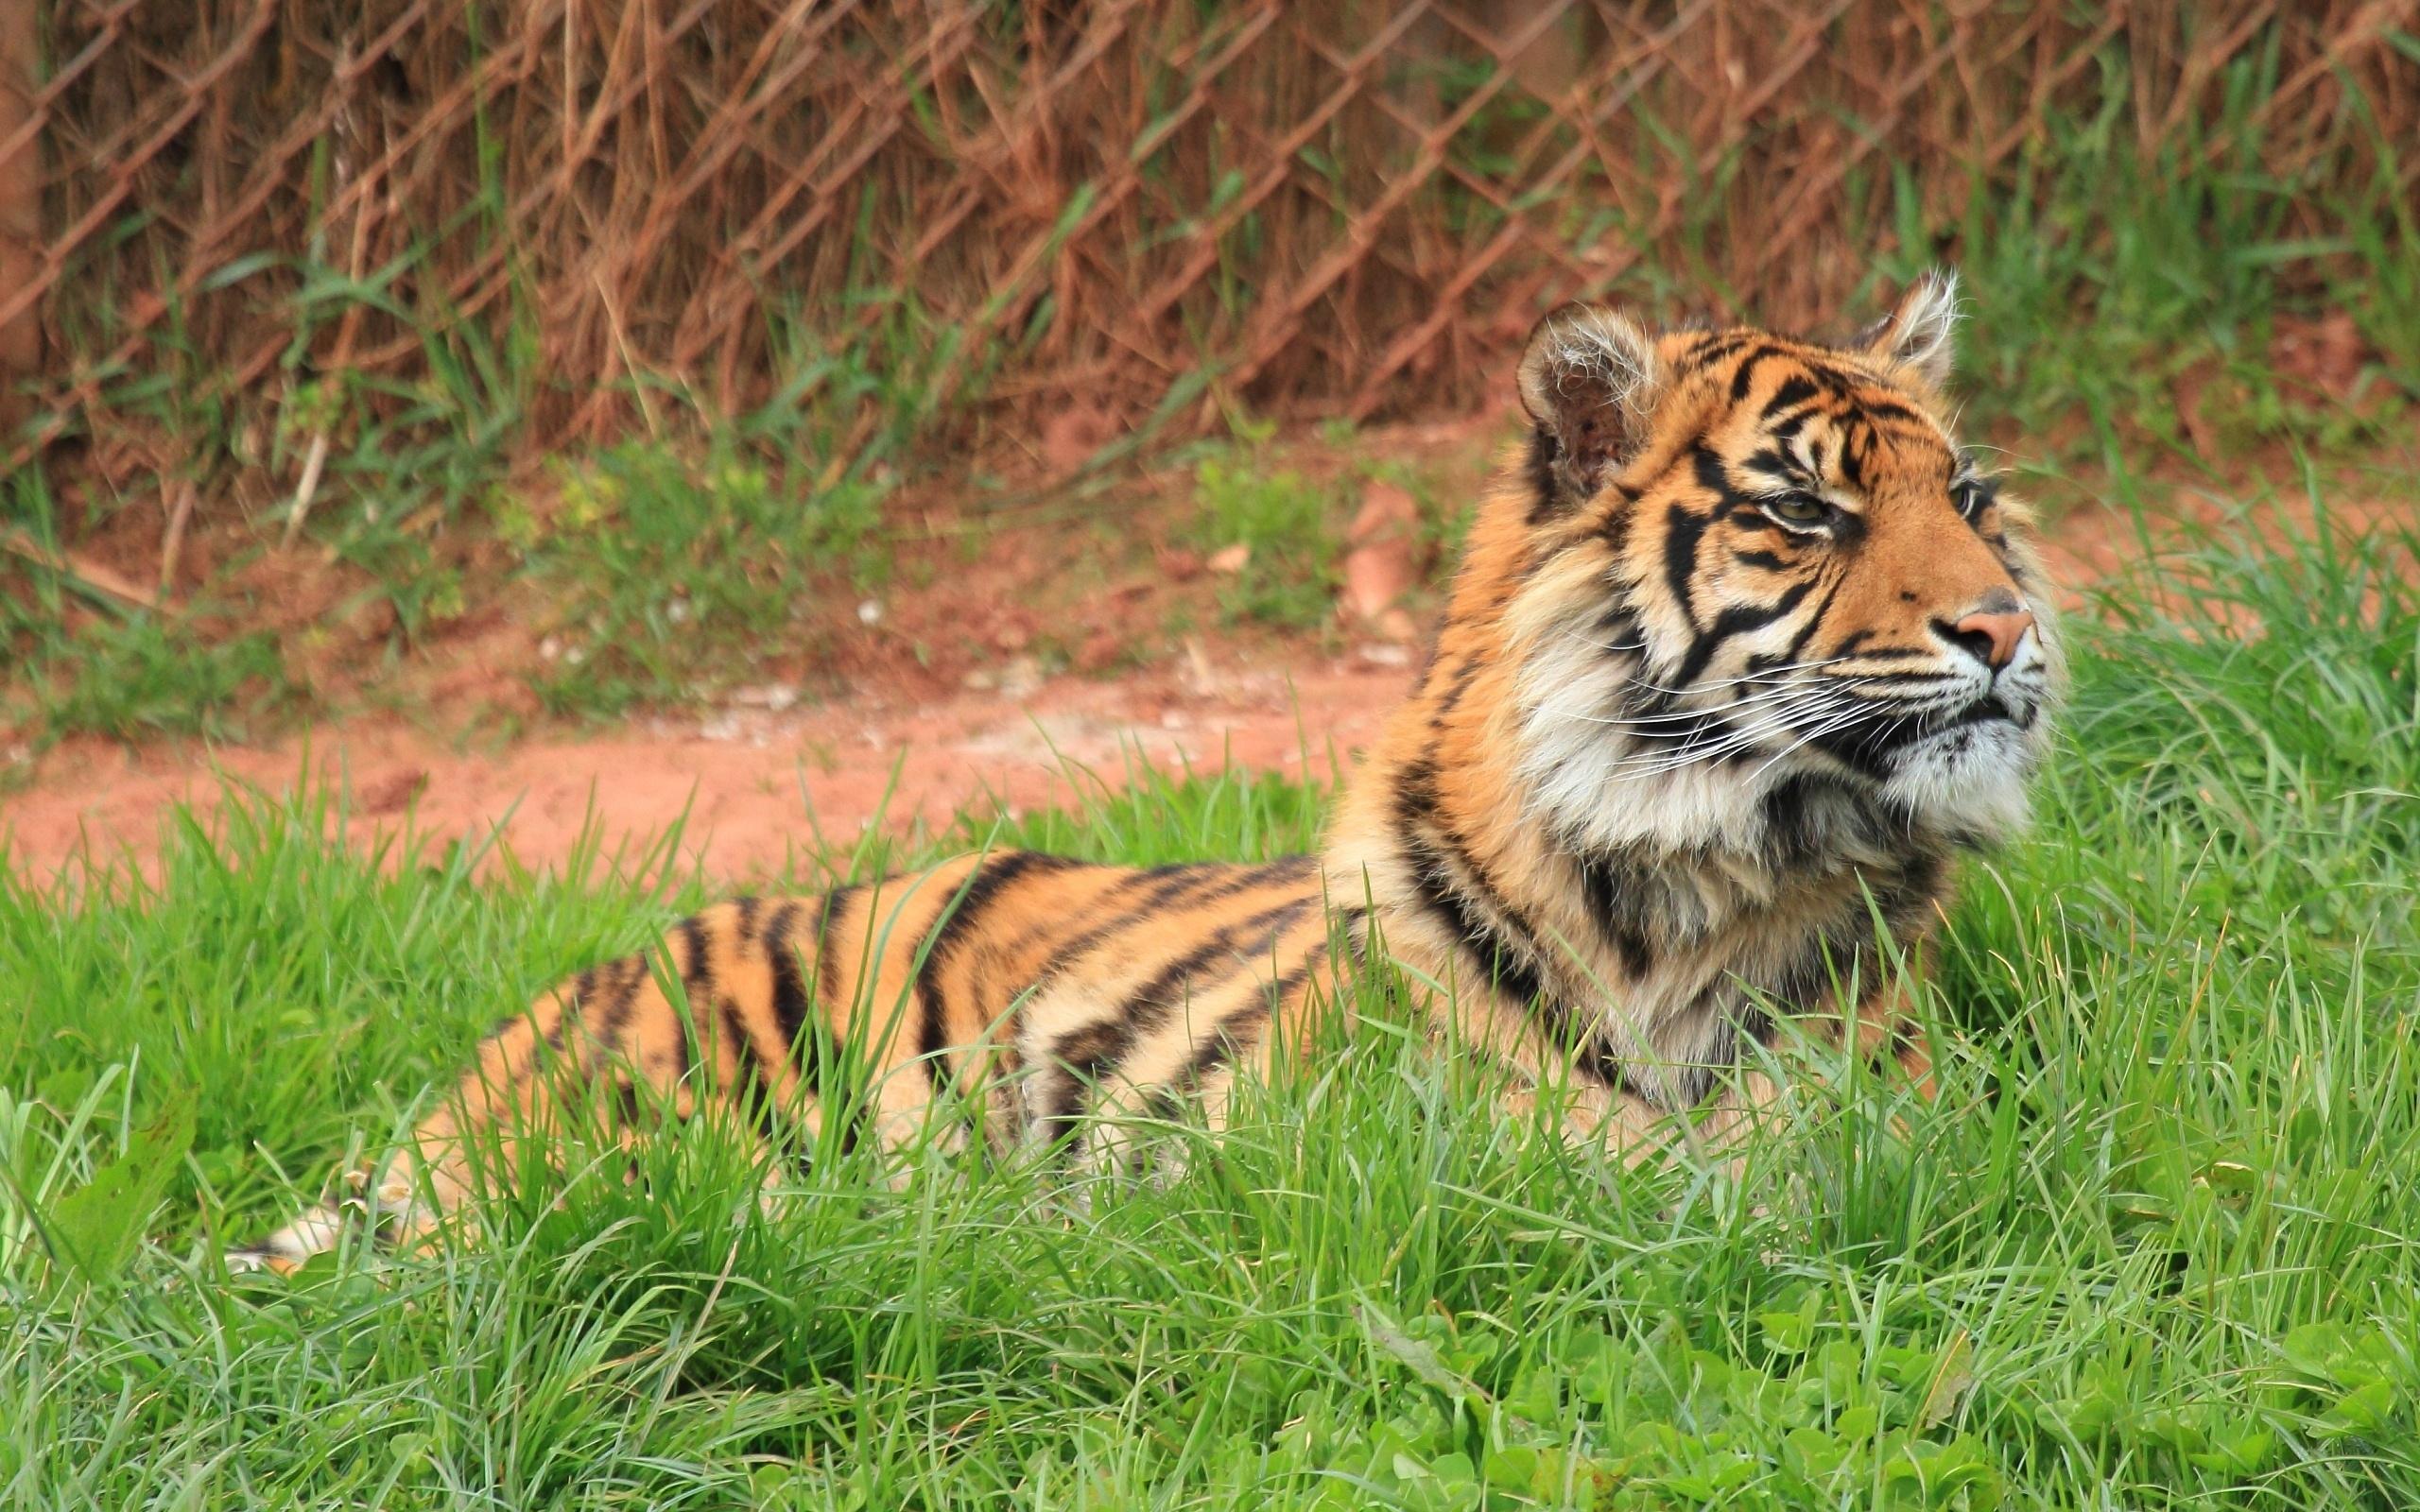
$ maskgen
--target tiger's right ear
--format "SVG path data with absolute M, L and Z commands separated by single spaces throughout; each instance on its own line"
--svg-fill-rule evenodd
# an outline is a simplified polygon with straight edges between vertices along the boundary
M 1609 309 L 1574 303 L 1547 315 L 1530 334 L 1517 370 L 1518 392 L 1524 408 L 1536 429 L 1531 464 L 1546 504 L 1564 507 L 1592 497 L 1613 472 L 1643 444 L 1659 381 L 1654 340 L 1634 321 Z

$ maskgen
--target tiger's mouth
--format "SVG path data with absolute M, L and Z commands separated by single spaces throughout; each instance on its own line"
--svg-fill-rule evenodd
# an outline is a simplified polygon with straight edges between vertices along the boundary
M 1917 732 L 1916 738 L 1958 729 L 2004 720 L 2021 730 L 2030 728 L 2034 715 L 2031 707 L 2020 711 L 2011 706 L 1998 692 L 1987 693 L 1962 708 L 1923 726 Z
M 1812 739 L 1811 744 L 1847 767 L 1878 781 L 1888 779 L 1903 763 L 1926 753 L 1947 760 L 1976 754 L 2018 740 L 2031 730 L 2041 714 L 2041 702 L 2008 689 L 1992 689 L 1963 702 L 1939 708 L 1899 711 L 1878 706 L 1845 723 L 1837 722 Z

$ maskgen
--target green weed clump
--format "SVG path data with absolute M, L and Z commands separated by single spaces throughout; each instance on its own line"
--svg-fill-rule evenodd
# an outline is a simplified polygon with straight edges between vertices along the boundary
M 39 568 L 26 575 L 22 595 L 0 591 L 0 662 L 11 675 L 0 684 L 0 726 L 18 725 L 47 740 L 73 734 L 97 734 L 126 740 L 168 736 L 224 736 L 240 732 L 297 696 L 275 636 L 262 629 L 216 637 L 87 590 L 79 597 L 68 579 Z M 0 488 L 0 528 L 23 519 L 32 539 L 48 547 L 56 540 L 48 497 L 33 473 Z M 71 606 L 84 622 L 70 629 Z
M 524 558 L 530 578 L 546 589 L 559 624 L 553 661 L 532 674 L 532 684 L 550 713 L 603 718 L 623 713 L 635 704 L 709 695 L 746 679 L 767 656 L 793 644 L 821 584 L 869 566 L 864 553 L 876 522 L 880 490 L 846 481 L 799 496 L 764 468 L 727 453 L 697 465 L 660 446 L 632 442 L 557 471 L 556 507 L 544 518 L 522 501 L 503 503 L 496 529 Z
M 1268 465 L 1263 446 L 1271 431 L 1265 429 L 1247 435 L 1240 443 L 1197 462 L 1194 472 L 1195 542 L 1209 553 L 1242 545 L 1248 554 L 1239 568 L 1225 576 L 1218 595 L 1220 610 L 1231 623 L 1253 623 L 1297 630 L 1316 628 L 1331 620 L 1339 581 L 1340 541 L 1334 491 L 1293 470 Z
M 761 1155 L 712 1120 L 642 1152 L 638 1174 L 567 1145 L 561 1177 L 485 1206 L 479 1246 L 382 1263 L 347 1249 L 286 1282 L 225 1277 L 217 1246 L 270 1227 L 352 1152 L 392 1137 L 481 1028 L 570 970 L 638 945 L 704 893 L 660 848 L 537 877 L 472 847 L 405 839 L 365 857 L 336 839 L 337 799 L 235 804 L 223 834 L 181 828 L 147 873 L 105 856 L 55 880 L 0 884 L 0 1475 L 16 1505 L 233 1504 L 1112 1508 L 2403 1507 L 2420 1500 L 2420 532 L 2345 541 L 2204 541 L 2076 626 L 2072 706 L 2032 835 L 1972 868 L 1924 995 L 1943 1064 L 1938 1105 L 1854 1074 L 1797 1093 L 1737 1176 L 1682 1158 L 1634 1172 L 1496 1112 L 1485 1076 L 1426 1046 L 1383 982 L 1365 993 L 1362 1028 L 1245 1099 L 1234 1131 L 1214 1143 L 1182 1123 L 1144 1132 L 1185 1157 L 1166 1182 L 1096 1187 L 1072 1203 L 1054 1170 L 932 1159 L 894 1188 L 858 1153 L 826 1151 L 760 1211 Z M 972 843 L 1037 843 L 1119 862 L 1262 856 L 1311 847 L 1329 790 L 1234 775 L 1137 786 L 1060 813 L 825 857 L 858 875 Z

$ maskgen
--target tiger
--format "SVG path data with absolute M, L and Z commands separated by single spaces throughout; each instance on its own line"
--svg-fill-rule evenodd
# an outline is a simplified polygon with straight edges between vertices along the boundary
M 1955 435 L 1948 393 L 1960 301 L 1954 275 L 1927 273 L 1872 327 L 1830 341 L 1747 327 L 1664 327 L 1601 305 L 1564 305 L 1533 328 L 1512 376 L 1525 429 L 1478 503 L 1424 670 L 1345 782 L 1316 855 L 1130 868 L 999 849 L 809 897 L 737 897 L 673 925 L 655 949 L 580 971 L 489 1034 L 454 1094 L 333 1199 L 231 1259 L 289 1272 L 363 1221 L 379 1246 L 435 1244 L 477 1185 L 474 1144 L 525 1141 L 586 1108 L 634 1127 L 644 1100 L 683 1119 L 714 1107 L 788 1152 L 918 1149 L 942 1103 L 981 1116 L 949 1121 L 957 1146 L 1091 1165 L 1115 1158 L 1118 1128 L 1140 1117 L 1192 1117 L 1217 1137 L 1241 1083 L 1312 1054 L 1364 976 L 1383 968 L 1436 1043 L 1501 1070 L 1502 1100 L 1628 1163 L 1754 1125 L 1788 1090 L 1785 1033 L 1936 1098 L 1935 1055 L 1910 989 L 1963 856 L 2017 832 L 2048 742 L 2062 663 L 2030 514 Z

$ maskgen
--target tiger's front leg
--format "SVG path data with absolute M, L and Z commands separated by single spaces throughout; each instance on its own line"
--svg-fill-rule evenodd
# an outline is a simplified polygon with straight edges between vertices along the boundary
M 1844 1056 L 1855 1058 L 1862 1074 L 1893 1074 L 1925 1104 L 1938 1100 L 1939 1089 L 1927 1039 L 1913 1013 L 1907 983 L 1895 980 L 1862 994 L 1854 1014 L 1815 1016 L 1797 1022 L 1798 1045 L 1781 1050 L 1780 1065 L 1731 1067 L 1704 1104 L 1678 1109 L 1641 1095 L 1626 1078 L 1616 1083 L 1576 1074 L 1563 1100 L 1564 1136 L 1573 1144 L 1598 1146 L 1631 1166 L 1684 1150 L 1719 1163 L 1735 1177 L 1745 1171 L 1744 1146 L 1794 1095 L 1796 1083 L 1819 1090 L 1831 1086 L 1829 1065 Z M 1521 1091 L 1507 1096 L 1509 1108 L 1524 1117 L 1533 1114 L 1538 1097 Z M 1904 1121 L 1893 1119 L 1893 1131 L 1905 1134 Z M 1656 1086 L 1660 1079 L 1641 1074 L 1640 1083 Z

